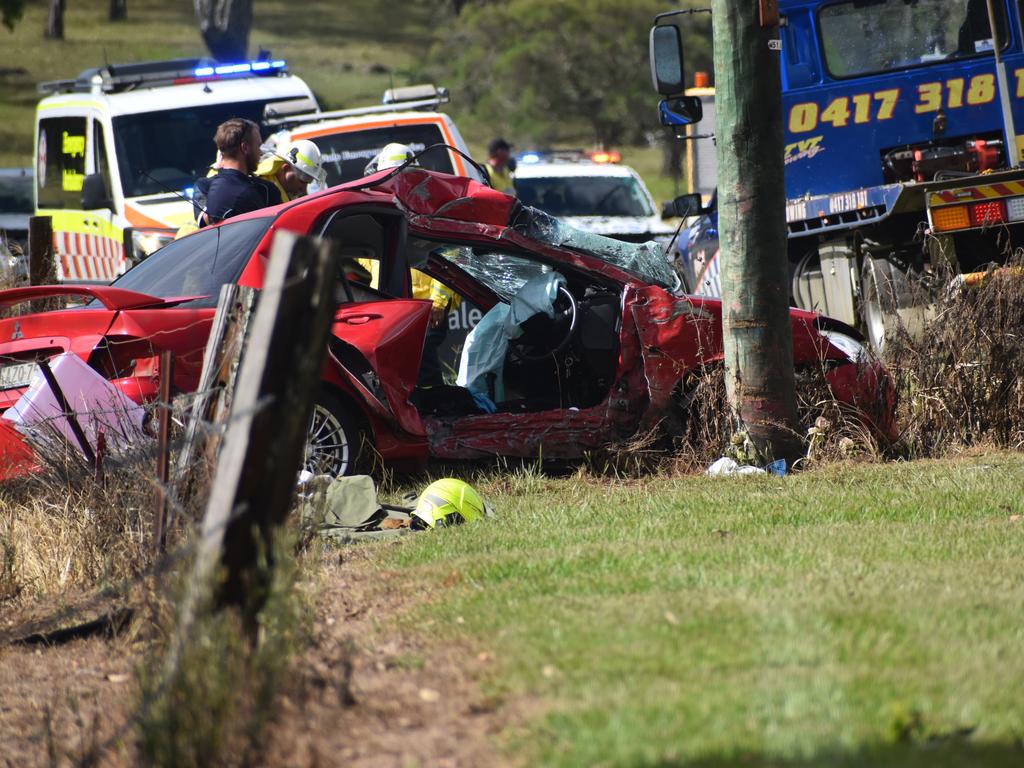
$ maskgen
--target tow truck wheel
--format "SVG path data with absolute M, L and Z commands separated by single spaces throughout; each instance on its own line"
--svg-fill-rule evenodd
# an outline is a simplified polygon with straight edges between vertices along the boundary
M 923 285 L 916 285 L 905 271 L 886 258 L 865 258 L 861 276 L 861 287 L 862 291 L 861 312 L 865 333 L 872 349 L 880 356 L 898 333 L 905 332 L 912 339 L 920 338 L 923 333 L 930 302 Z
M 330 391 L 321 390 L 316 397 L 307 442 L 303 468 L 315 475 L 339 476 L 356 474 L 362 465 L 361 459 L 367 452 L 366 448 L 367 432 L 361 426 L 352 409 Z

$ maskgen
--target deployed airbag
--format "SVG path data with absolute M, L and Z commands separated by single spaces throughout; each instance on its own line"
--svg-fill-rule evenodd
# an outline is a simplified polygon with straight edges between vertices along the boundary
M 523 333 L 522 324 L 533 316 L 544 313 L 548 318 L 554 319 L 554 302 L 558 294 L 559 287 L 566 284 L 566 279 L 555 271 L 533 277 L 525 283 L 512 300 L 511 304 L 499 303 L 489 310 L 466 338 L 460 360 L 457 384 L 475 393 L 492 397 L 495 402 L 504 402 L 503 370 L 510 340 L 517 338 Z M 488 381 L 493 378 L 494 390 L 492 395 Z

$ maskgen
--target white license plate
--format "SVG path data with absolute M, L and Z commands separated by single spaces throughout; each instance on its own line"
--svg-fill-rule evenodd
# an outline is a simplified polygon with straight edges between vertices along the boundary
M 0 369 L 0 390 L 27 387 L 30 383 L 36 366 L 34 362 L 21 364 L 3 365 Z

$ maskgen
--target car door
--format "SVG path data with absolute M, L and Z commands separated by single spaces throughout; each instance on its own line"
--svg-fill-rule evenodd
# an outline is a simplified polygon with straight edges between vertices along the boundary
M 423 435 L 423 425 L 418 413 L 409 400 L 416 385 L 430 312 L 430 302 L 410 299 L 382 299 L 374 301 L 360 301 L 344 304 L 337 310 L 332 327 L 332 337 L 329 347 L 331 363 L 339 368 L 350 385 L 358 391 L 369 407 L 382 417 L 392 419 L 406 432 Z
M 406 254 L 407 227 L 404 217 L 394 209 L 378 206 L 349 206 L 327 212 L 314 230 L 336 243 L 340 260 L 336 296 L 339 303 L 332 328 L 331 361 L 348 385 L 359 393 L 368 407 L 382 417 L 393 419 L 407 432 L 423 435 L 423 426 L 415 407 L 408 402 L 417 381 L 431 306 L 430 302 L 411 298 L 411 282 Z M 353 270 L 374 276 L 363 285 L 353 281 L 349 276 Z

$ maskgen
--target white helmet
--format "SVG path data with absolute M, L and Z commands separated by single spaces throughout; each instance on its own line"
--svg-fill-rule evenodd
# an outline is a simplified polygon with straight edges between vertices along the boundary
M 415 154 L 409 146 L 398 143 L 389 143 L 369 162 L 364 171 L 364 175 L 369 175 L 376 172 L 397 167 L 415 158 Z
M 325 184 L 326 174 L 323 168 L 321 152 L 317 146 L 311 140 L 300 139 L 288 142 L 275 149 L 275 154 L 299 172 L 309 177 L 319 185 Z

